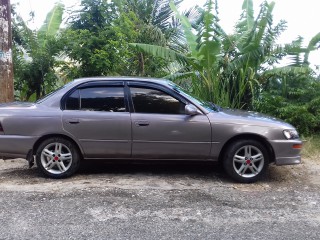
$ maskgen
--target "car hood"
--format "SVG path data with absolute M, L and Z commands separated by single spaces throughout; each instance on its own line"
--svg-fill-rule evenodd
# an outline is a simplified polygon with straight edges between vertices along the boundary
M 278 127 L 289 128 L 294 128 L 293 126 L 279 119 L 263 114 L 255 112 L 239 110 L 235 109 L 224 109 L 218 112 L 212 112 L 208 115 L 210 119 L 213 123 L 225 123 L 242 124 L 260 126 Z

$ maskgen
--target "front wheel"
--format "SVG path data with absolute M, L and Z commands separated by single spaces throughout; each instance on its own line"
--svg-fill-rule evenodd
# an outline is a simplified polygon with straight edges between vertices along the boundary
M 224 159 L 223 165 L 226 172 L 235 180 L 239 182 L 246 183 L 250 183 L 255 182 L 262 177 L 266 170 L 268 166 L 269 162 L 269 155 L 266 147 L 259 142 L 255 140 L 238 140 L 230 145 L 227 149 Z
M 70 176 L 75 173 L 78 169 L 80 164 L 80 155 L 78 150 L 74 143 L 70 141 L 63 138 L 56 137 L 54 138 L 50 138 L 43 141 L 38 148 L 36 152 L 36 159 L 37 165 L 41 172 L 48 176 L 52 178 L 65 178 Z

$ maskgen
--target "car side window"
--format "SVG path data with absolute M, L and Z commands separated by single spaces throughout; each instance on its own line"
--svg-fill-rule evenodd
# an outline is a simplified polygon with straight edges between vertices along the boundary
M 71 110 L 79 110 L 80 106 L 80 102 L 79 91 L 78 89 L 72 93 L 66 100 L 66 108 L 64 109 Z
M 168 94 L 162 91 L 150 88 L 131 87 L 130 89 L 132 101 L 133 101 L 134 111 L 137 113 L 146 113 L 167 114 L 185 114 L 185 104 Z
M 125 104 L 124 91 L 123 87 L 92 87 L 88 88 L 85 88 L 77 90 L 70 95 L 66 101 L 66 110 L 77 110 L 94 111 L 117 112 L 125 112 L 126 110 Z

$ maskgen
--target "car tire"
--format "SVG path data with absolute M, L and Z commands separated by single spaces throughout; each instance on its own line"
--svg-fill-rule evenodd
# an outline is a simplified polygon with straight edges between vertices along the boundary
M 36 161 L 38 168 L 45 175 L 51 178 L 59 179 L 69 177 L 73 174 L 79 169 L 81 156 L 78 149 L 76 145 L 72 142 L 66 139 L 59 137 L 53 137 L 45 140 L 40 144 L 36 151 Z
M 238 182 L 245 183 L 252 183 L 258 180 L 264 175 L 269 164 L 269 154 L 267 149 L 261 142 L 254 140 L 239 140 L 230 144 L 225 153 L 224 158 L 223 165 L 225 170 L 229 176 Z

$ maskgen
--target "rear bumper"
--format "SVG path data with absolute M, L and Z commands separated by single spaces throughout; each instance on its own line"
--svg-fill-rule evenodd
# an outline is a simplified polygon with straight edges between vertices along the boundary
M 21 158 L 26 158 L 28 153 L 33 147 L 33 146 L 37 139 L 37 137 L 24 136 L 12 135 L 0 135 L 0 159 Z
M 293 148 L 294 145 L 297 145 L 302 144 L 302 141 L 299 139 L 295 140 L 276 140 L 270 141 L 270 143 L 274 151 L 275 159 L 275 164 L 278 165 L 291 165 L 300 164 L 301 162 L 301 149 Z

